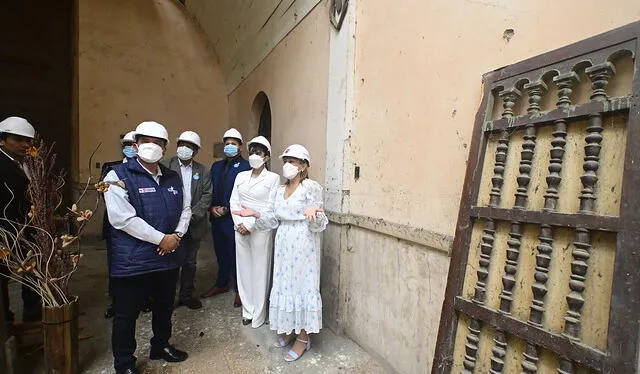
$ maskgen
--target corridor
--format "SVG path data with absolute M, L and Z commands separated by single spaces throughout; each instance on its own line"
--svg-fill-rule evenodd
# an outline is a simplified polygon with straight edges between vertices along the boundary
M 148 356 L 151 333 L 151 314 L 142 314 L 138 320 L 136 354 L 141 372 L 146 374 L 191 373 L 239 374 L 244 373 L 355 373 L 377 374 L 393 372 L 384 368 L 356 344 L 326 328 L 313 341 L 313 349 L 295 363 L 286 363 L 282 358 L 285 352 L 272 346 L 275 335 L 265 325 L 256 330 L 241 325 L 240 311 L 232 306 L 234 294 L 230 293 L 203 300 L 204 308 L 194 311 L 182 308 L 175 309 L 172 343 L 190 354 L 189 360 L 179 364 L 169 364 L 162 361 L 149 361 Z M 84 262 L 73 282 L 74 293 L 78 295 L 81 307 L 80 326 L 80 367 L 83 374 L 109 374 L 113 372 L 110 343 L 111 321 L 103 317 L 107 289 L 104 242 L 84 243 Z M 18 373 L 33 374 L 44 371 L 42 350 L 36 347 L 40 334 L 25 336 L 21 344 Z M 199 255 L 196 294 L 200 294 L 208 288 L 216 268 L 211 242 L 209 238 L 202 243 Z M 12 310 L 19 312 L 19 288 L 17 284 L 11 284 Z

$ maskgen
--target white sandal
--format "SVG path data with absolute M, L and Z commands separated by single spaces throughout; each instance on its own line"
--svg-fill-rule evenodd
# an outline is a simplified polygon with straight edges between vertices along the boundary
M 291 362 L 295 361 L 299 359 L 303 356 L 305 352 L 310 350 L 311 348 L 311 339 L 308 337 L 306 341 L 301 339 L 297 338 L 295 340 L 306 344 L 306 346 L 302 353 L 299 355 L 292 349 L 288 352 L 284 359 L 287 362 Z

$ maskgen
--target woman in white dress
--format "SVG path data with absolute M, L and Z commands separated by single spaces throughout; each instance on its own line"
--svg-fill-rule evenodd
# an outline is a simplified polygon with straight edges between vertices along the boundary
M 269 320 L 271 329 L 279 333 L 277 347 L 288 347 L 295 337 L 295 343 L 285 356 L 285 361 L 295 361 L 311 348 L 310 334 L 318 333 L 322 326 L 322 302 L 319 288 L 320 280 L 321 234 L 328 224 L 328 220 L 322 208 L 323 194 L 323 186 L 307 178 L 310 159 L 308 151 L 302 145 L 290 145 L 281 156 L 284 162 L 283 175 L 288 181 L 277 189 L 273 210 L 257 210 L 245 205 L 242 209 L 231 212 L 235 215 L 256 218 L 255 225 L 257 229 L 277 229 L 275 240 L 273 282 L 270 298 Z
M 254 329 L 264 324 L 267 316 L 266 302 L 271 272 L 273 230 L 255 230 L 255 217 L 244 217 L 232 215 L 235 229 L 237 282 L 239 295 L 242 302 L 242 311 L 243 325 L 251 325 Z M 239 210 L 243 205 L 258 210 L 271 210 L 280 181 L 279 175 L 266 169 L 265 164 L 269 159 L 272 147 L 266 138 L 259 136 L 248 142 L 249 160 L 252 170 L 242 172 L 237 175 L 230 199 L 230 210 Z

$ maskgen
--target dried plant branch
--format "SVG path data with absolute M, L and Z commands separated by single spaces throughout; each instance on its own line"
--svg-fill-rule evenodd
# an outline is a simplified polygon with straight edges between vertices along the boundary
M 92 210 L 81 210 L 77 208 L 85 197 L 92 180 L 90 168 L 93 156 L 99 148 L 100 143 L 89 157 L 89 171 L 90 175 L 82 192 L 71 208 L 61 209 L 63 202 L 62 190 L 65 185 L 65 172 L 55 172 L 56 155 L 53 150 L 54 144 L 48 145 L 36 138 L 35 145 L 29 152 L 30 157 L 25 160 L 30 173 L 30 182 L 27 193 L 32 205 L 25 222 L 18 222 L 7 217 L 7 206 L 3 207 L 0 219 L 0 260 L 9 271 L 5 276 L 29 287 L 40 295 L 45 306 L 59 306 L 69 303 L 73 298 L 69 292 L 69 282 L 72 276 L 77 270 L 81 258 L 79 238 L 92 217 L 101 199 L 97 197 Z M 73 227 L 72 234 L 66 231 L 72 227 L 62 228 L 61 221 Z M 12 203 L 16 197 L 16 191 L 10 191 Z

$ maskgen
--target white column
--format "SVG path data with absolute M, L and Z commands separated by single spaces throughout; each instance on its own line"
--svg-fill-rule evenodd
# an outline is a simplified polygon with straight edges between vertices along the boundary
M 330 25 L 330 46 L 327 121 L 327 146 L 325 184 L 327 191 L 325 198 L 325 210 L 341 213 L 349 213 L 349 196 L 350 182 L 353 177 L 354 167 L 351 163 L 351 148 L 350 143 L 354 112 L 355 57 L 356 5 L 356 0 L 350 0 L 346 15 L 340 31 Z

